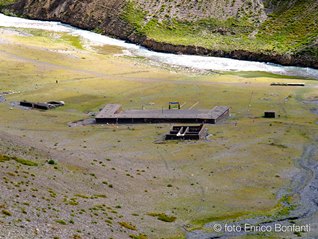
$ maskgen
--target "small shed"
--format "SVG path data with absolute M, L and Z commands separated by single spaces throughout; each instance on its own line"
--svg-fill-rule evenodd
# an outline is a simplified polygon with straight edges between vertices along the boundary
M 181 107 L 179 102 L 169 102 L 169 110 L 172 109 L 180 109 Z
M 265 111 L 264 114 L 264 118 L 276 118 L 276 112 L 274 111 Z

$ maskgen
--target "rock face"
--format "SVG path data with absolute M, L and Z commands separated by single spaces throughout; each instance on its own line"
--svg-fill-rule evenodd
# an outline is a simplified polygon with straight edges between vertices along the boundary
M 15 13 L 29 18 L 43 20 L 54 20 L 59 21 L 81 28 L 89 30 L 94 30 L 101 33 L 107 34 L 124 39 L 133 31 L 133 27 L 128 24 L 119 17 L 125 5 L 125 0 L 47 0 L 43 1 L 39 0 L 23 0 L 21 1 L 17 1 L 15 4 L 8 6 L 8 9 L 13 10 Z
M 264 20 L 266 17 L 265 9 L 262 0 L 243 1 L 241 0 L 196 0 L 192 1 L 188 0 L 176 0 L 170 1 L 160 0 L 162 1 L 154 0 L 139 0 L 135 2 L 143 9 L 146 9 L 150 15 L 156 15 L 157 18 L 163 19 L 168 17 L 169 19 L 175 18 L 179 20 L 183 20 L 194 21 L 201 19 L 206 19 L 212 16 L 217 19 L 225 20 L 231 17 L 237 17 L 243 15 L 248 12 L 250 16 L 259 19 Z
M 213 50 L 202 47 L 195 46 L 189 45 L 176 45 L 168 43 L 158 42 L 152 39 L 146 38 L 130 38 L 131 42 L 136 42 L 146 47 L 155 51 L 169 53 L 181 54 L 198 55 L 202 55 L 218 57 L 223 57 L 241 60 L 267 62 L 289 66 L 296 66 L 318 68 L 318 61 L 310 55 L 306 55 L 302 54 L 298 55 L 283 54 L 271 53 L 266 54 L 261 52 L 252 52 L 244 50 L 236 50 L 227 52 L 222 50 Z
M 2 6 L 2 10 L 14 12 L 16 14 L 33 19 L 61 21 L 84 29 L 91 30 L 142 45 L 153 50 L 164 52 L 228 57 L 237 59 L 270 62 L 289 65 L 305 66 L 318 68 L 318 0 L 299 1 L 295 0 L 289 2 L 277 0 L 251 0 L 247 1 L 239 0 L 156 0 L 16 0 L 7 5 Z

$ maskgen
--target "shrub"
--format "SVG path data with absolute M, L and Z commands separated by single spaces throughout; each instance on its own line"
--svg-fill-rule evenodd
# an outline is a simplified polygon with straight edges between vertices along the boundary
M 19 163 L 27 166 L 38 166 L 38 165 L 37 163 L 32 161 L 19 158 L 15 157 L 13 157 L 14 160 Z
M 137 229 L 136 226 L 132 225 L 131 223 L 123 222 L 119 222 L 119 223 L 121 226 L 131 230 L 136 230 Z
M 67 223 L 63 220 L 57 220 L 54 222 L 60 223 L 58 224 L 66 225 Z
M 18 158 L 14 156 L 0 155 L 0 162 L 3 162 L 13 160 L 21 164 L 29 166 L 37 166 L 39 165 L 35 162 L 29 160 Z
M 148 213 L 149 216 L 157 217 L 157 219 L 165 222 L 173 222 L 177 219 L 176 218 L 175 216 L 171 216 L 167 215 L 164 213 Z
M 53 165 L 57 164 L 56 163 L 55 161 L 51 159 L 51 160 L 48 161 L 48 164 Z
M 2 213 L 7 216 L 12 216 L 12 213 L 10 211 L 6 210 L 2 210 Z
M 135 239 L 148 239 L 148 237 L 147 236 L 143 234 L 138 234 L 140 235 L 129 235 L 130 238 Z

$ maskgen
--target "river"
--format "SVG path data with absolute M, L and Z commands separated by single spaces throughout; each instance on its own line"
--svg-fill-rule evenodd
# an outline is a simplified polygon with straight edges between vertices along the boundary
M 84 43 L 94 46 L 107 45 L 119 46 L 123 48 L 124 53 L 134 56 L 144 57 L 153 61 L 178 67 L 185 67 L 200 70 L 223 71 L 257 71 L 266 72 L 283 75 L 304 77 L 318 79 L 318 70 L 310 68 L 288 66 L 284 66 L 268 63 L 247 61 L 216 57 L 187 55 L 180 55 L 165 53 L 154 52 L 138 45 L 125 42 L 125 41 L 115 39 L 89 31 L 76 28 L 69 25 L 58 22 L 33 20 L 7 16 L 0 13 L 0 27 L 6 27 L 38 29 L 56 32 L 64 32 L 76 36 L 80 36 Z

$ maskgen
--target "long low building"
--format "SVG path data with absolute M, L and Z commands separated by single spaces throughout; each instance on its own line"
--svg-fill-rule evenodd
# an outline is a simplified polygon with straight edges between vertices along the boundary
M 121 104 L 107 104 L 95 117 L 97 123 L 127 124 L 132 123 L 204 123 L 215 124 L 224 119 L 229 117 L 229 107 L 225 106 L 216 106 L 210 110 L 198 109 L 174 109 L 152 110 L 122 110 Z

